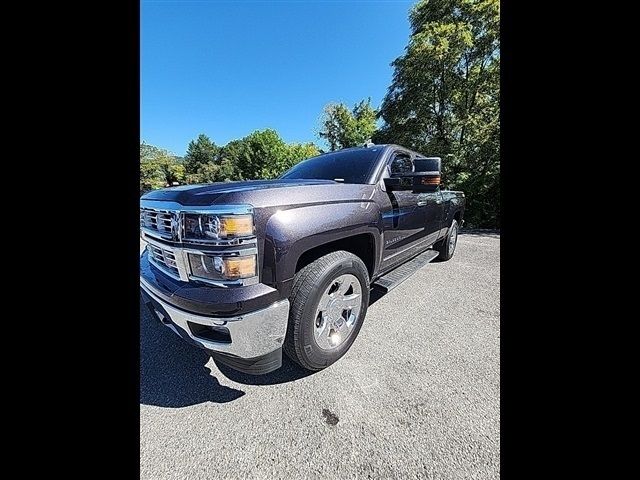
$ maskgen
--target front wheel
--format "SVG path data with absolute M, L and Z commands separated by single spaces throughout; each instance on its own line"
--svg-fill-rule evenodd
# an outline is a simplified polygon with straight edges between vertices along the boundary
M 435 246 L 436 250 L 439 252 L 439 256 L 436 258 L 440 261 L 446 261 L 450 259 L 454 254 L 457 243 L 458 229 L 458 222 L 454 219 L 448 233 L 446 237 Z
M 285 353 L 293 360 L 308 370 L 320 370 L 332 364 L 344 355 L 353 343 L 359 332 L 369 304 L 369 280 L 367 268 L 359 257 L 345 251 L 336 251 L 323 256 L 300 270 L 295 276 L 290 297 L 290 307 L 289 322 L 284 347 Z

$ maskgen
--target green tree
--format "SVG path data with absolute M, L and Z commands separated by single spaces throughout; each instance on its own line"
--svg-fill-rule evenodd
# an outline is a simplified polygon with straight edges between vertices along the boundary
M 204 134 L 200 134 L 197 139 L 190 142 L 184 160 L 185 169 L 187 174 L 196 174 L 201 167 L 206 164 L 216 160 L 220 150 L 218 146 L 213 142 L 212 142 L 208 136 Z
M 238 156 L 236 165 L 240 172 L 242 179 L 256 179 L 263 178 L 263 171 L 270 167 L 275 168 L 286 155 L 287 146 L 275 130 L 271 129 L 267 129 L 260 131 L 255 131 L 243 139 L 243 147 L 240 155 Z
M 276 159 L 273 163 L 264 165 L 261 172 L 261 178 L 267 179 L 276 178 L 302 160 L 318 155 L 320 152 L 317 147 L 317 146 L 312 143 L 293 143 L 287 144 L 283 156 Z
M 182 169 L 175 172 L 182 180 L 189 184 L 240 180 L 276 178 L 301 160 L 320 154 L 318 148 L 312 143 L 285 143 L 275 130 L 267 129 L 260 131 L 256 131 L 245 137 L 231 141 L 223 147 L 218 147 L 205 135 L 200 134 L 197 139 L 190 142 L 183 165 L 177 162 Z M 144 180 L 147 189 L 165 187 L 164 180 L 171 171 L 157 163 L 141 165 L 141 189 Z M 153 146 L 141 145 L 141 160 L 144 155 L 155 158 L 160 150 Z M 163 176 L 164 171 L 169 172 Z
M 465 190 L 467 197 L 467 212 L 465 216 L 469 225 L 479 227 L 500 227 L 500 211 L 499 88 L 500 49 L 499 38 L 499 0 L 420 0 L 410 12 L 411 34 L 405 54 L 393 61 L 394 77 L 379 111 L 385 125 L 374 136 L 375 143 L 398 143 L 430 155 L 443 156 L 443 181 L 452 187 Z
M 222 148 L 217 146 L 206 134 L 200 134 L 196 139 L 191 141 L 188 146 L 184 161 L 186 174 L 186 180 L 188 184 L 208 183 L 232 180 L 237 176 L 233 165 L 222 157 Z
M 344 103 L 330 103 L 324 109 L 321 121 L 322 127 L 318 137 L 325 139 L 329 145 L 331 152 L 339 149 L 357 146 L 364 144 L 367 140 L 371 139 L 376 129 L 376 111 L 371 107 L 370 98 L 359 102 L 351 111 Z
M 143 193 L 150 190 L 171 186 L 174 182 L 183 183 L 185 179 L 185 170 L 180 158 L 170 154 L 168 151 L 143 142 L 140 145 L 140 192 Z
M 223 159 L 215 162 L 213 161 L 201 164 L 196 167 L 196 171 L 186 176 L 188 184 L 199 184 L 217 182 L 230 181 L 236 179 L 235 169 L 232 164 L 231 164 Z
M 303 159 L 319 154 L 317 147 L 312 143 L 302 144 L 295 143 L 287 144 L 274 129 L 267 129 L 260 131 L 256 131 L 241 139 L 230 142 L 222 149 L 221 157 L 236 168 L 237 178 L 245 180 L 252 179 L 266 179 L 275 178 Z

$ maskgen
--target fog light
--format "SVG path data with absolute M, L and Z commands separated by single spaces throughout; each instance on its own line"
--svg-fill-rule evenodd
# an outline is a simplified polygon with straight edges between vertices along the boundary
M 234 257 L 213 256 L 190 253 L 188 255 L 192 275 L 196 277 L 214 280 L 235 280 L 253 277 L 257 275 L 257 264 L 256 255 L 250 255 Z

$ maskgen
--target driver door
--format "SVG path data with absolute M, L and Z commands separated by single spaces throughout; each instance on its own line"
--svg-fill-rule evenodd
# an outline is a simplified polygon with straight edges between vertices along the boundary
M 425 194 L 414 192 L 410 190 L 392 191 L 386 190 L 390 203 L 382 213 L 383 226 L 384 230 L 383 235 L 384 242 L 381 269 L 387 270 L 418 252 L 425 245 L 426 227 L 426 217 L 425 213 L 428 202 L 425 202 Z M 383 178 L 402 173 L 414 172 L 413 154 L 403 150 L 396 150 L 392 155 L 383 174 Z

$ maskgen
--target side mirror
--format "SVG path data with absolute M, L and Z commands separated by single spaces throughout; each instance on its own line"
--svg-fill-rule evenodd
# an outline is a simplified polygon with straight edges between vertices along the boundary
M 406 175 L 412 178 L 412 187 L 413 191 L 418 192 L 435 192 L 440 185 L 441 181 L 441 175 L 439 171 L 429 171 L 425 172 L 416 172 Z
M 435 192 L 440 184 L 441 180 L 441 176 L 439 171 L 429 171 L 427 172 L 413 172 L 387 178 L 384 179 L 385 185 L 389 191 L 410 190 L 417 192 Z
M 391 191 L 396 190 L 411 190 L 417 192 L 435 192 L 441 184 L 441 157 L 419 157 L 414 159 L 414 167 L 416 171 L 393 175 L 389 178 L 384 179 L 386 188 Z
M 384 178 L 384 182 L 387 190 L 391 191 L 396 190 L 394 191 L 403 190 L 410 190 L 413 188 L 413 184 L 412 179 L 402 176 L 395 176 L 393 177 Z

